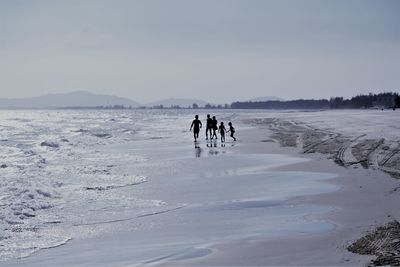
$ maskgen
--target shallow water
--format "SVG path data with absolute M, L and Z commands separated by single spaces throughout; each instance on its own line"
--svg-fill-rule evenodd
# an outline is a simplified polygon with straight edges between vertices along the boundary
M 0 259 L 4 261 L 27 256 L 41 249 L 59 246 L 71 240 L 81 240 L 126 232 L 135 235 L 135 239 L 130 239 L 130 247 L 135 247 L 135 252 L 129 254 L 141 262 L 183 258 L 204 255 L 208 250 L 195 250 L 203 245 L 234 239 L 256 238 L 260 236 L 274 237 L 328 231 L 334 227 L 329 223 L 314 219 L 314 216 L 329 211 L 329 207 L 299 204 L 290 200 L 295 197 L 334 191 L 336 187 L 324 181 L 336 176 L 325 173 L 270 171 L 273 167 L 300 162 L 305 160 L 281 155 L 259 154 L 238 154 L 234 148 L 245 144 L 229 142 L 225 144 L 200 142 L 195 149 L 192 140 L 192 136 L 188 129 L 194 113 L 190 111 L 145 111 L 137 110 L 115 111 L 70 111 L 0 111 L 0 229 Z M 225 112 L 218 112 L 218 119 L 238 121 L 244 114 Z

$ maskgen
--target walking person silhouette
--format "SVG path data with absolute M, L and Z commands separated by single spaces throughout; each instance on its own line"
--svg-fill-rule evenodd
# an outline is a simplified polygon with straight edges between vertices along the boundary
M 198 115 L 195 115 L 195 121 L 194 119 L 191 125 L 190 130 L 191 131 L 193 127 L 194 140 L 196 143 L 198 136 L 199 138 L 199 133 L 201 126 L 202 128 L 202 124 L 201 122 L 198 118 Z
M 208 132 L 211 140 L 212 140 L 212 135 L 213 121 L 211 117 L 210 118 L 210 114 L 207 114 L 206 130 L 206 140 L 208 140 Z
M 218 129 L 218 124 L 217 120 L 215 116 L 213 116 L 212 119 L 212 124 L 213 134 L 211 138 L 212 140 L 214 136 L 217 140 L 218 138 L 217 133 L 216 133 Z
M 219 131 L 221 140 L 221 142 L 225 142 L 225 135 L 226 129 L 223 122 L 221 122 L 219 127 Z
M 235 142 L 236 140 L 235 136 L 234 138 L 235 129 L 232 124 L 231 122 L 228 123 L 229 127 L 229 130 L 226 132 L 231 132 L 230 136 L 234 139 Z

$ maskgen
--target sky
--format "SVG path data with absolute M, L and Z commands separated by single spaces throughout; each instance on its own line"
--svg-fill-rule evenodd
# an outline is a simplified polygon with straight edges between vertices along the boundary
M 177 0 L 37 0 L 33 1 L 17 0 L 0 0 L 0 98 L 27 97 L 50 93 L 60 93 L 81 90 L 127 97 L 142 103 L 173 97 L 203 99 L 212 103 L 224 103 L 266 96 L 275 96 L 287 99 L 310 98 L 349 97 L 362 93 L 390 91 L 400 92 L 400 1 L 394 0 L 336 0 Z

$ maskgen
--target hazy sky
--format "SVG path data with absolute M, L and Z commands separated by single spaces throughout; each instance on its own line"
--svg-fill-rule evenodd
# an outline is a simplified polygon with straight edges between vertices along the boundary
M 400 0 L 384 1 L 320 0 L 316 1 L 220 0 L 144 0 L 140 1 L 100 0 L 50 0 L 46 1 L 0 0 L 0 97 L 23 97 L 55 92 L 66 92 L 74 90 L 87 90 L 97 93 L 114 94 L 131 98 L 142 103 L 169 97 L 201 98 L 211 102 L 228 102 L 262 96 L 277 96 L 288 99 L 299 98 L 317 98 L 343 95 L 347 97 L 359 93 L 400 90 Z

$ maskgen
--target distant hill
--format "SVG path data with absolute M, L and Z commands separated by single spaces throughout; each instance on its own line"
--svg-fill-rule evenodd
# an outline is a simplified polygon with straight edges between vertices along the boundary
M 127 107 L 131 106 L 134 107 L 138 107 L 140 104 L 128 98 L 124 98 L 110 95 L 94 94 L 87 91 L 75 91 L 70 93 L 50 94 L 28 98 L 16 98 L 14 99 L 0 98 L 0 108 L 51 108 L 74 107 L 90 107 L 103 106 L 122 105 Z
M 147 103 L 145 106 L 150 107 L 163 105 L 165 107 L 178 106 L 182 107 L 186 107 L 190 106 L 191 107 L 195 102 L 198 106 L 202 107 L 208 103 L 209 102 L 203 101 L 205 100 L 193 99 L 175 98 L 172 98 L 168 99 L 164 99 L 164 100 Z
M 259 97 L 247 100 L 247 101 L 252 102 L 256 102 L 273 101 L 286 101 L 283 99 L 278 97 L 272 96 L 266 96 L 264 97 Z

